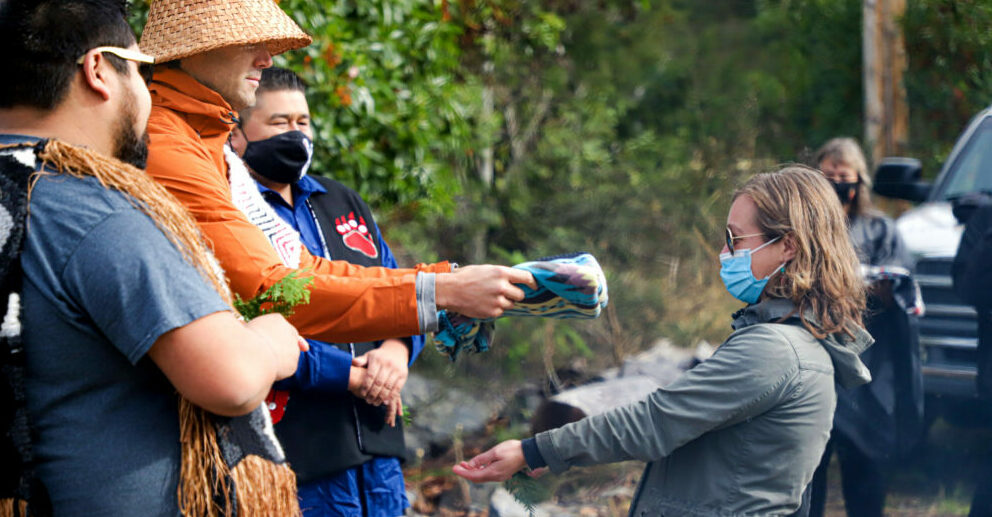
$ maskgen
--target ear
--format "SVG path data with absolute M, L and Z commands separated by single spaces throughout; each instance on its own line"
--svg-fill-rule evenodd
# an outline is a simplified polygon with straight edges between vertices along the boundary
M 783 262 L 791 261 L 796 255 L 796 249 L 797 249 L 793 233 L 789 233 L 784 236 L 782 240 L 783 244 Z
M 230 137 L 230 143 L 235 152 L 240 156 L 244 155 L 247 145 L 247 140 L 241 128 L 235 125 Z
M 110 85 L 110 77 L 113 67 L 104 55 L 98 52 L 88 52 L 83 59 L 83 84 L 97 95 L 98 95 L 106 101 L 110 99 L 112 89 Z
M 109 100 L 112 90 L 109 81 L 112 67 L 103 54 L 96 52 L 90 52 L 85 55 L 82 65 L 82 76 L 84 85 L 104 100 Z

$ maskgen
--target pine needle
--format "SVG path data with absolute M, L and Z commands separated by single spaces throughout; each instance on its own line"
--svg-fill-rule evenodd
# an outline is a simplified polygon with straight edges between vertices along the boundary
M 545 485 L 521 471 L 516 473 L 509 479 L 504 482 L 503 486 L 514 498 L 519 503 L 528 511 L 530 517 L 534 517 L 537 505 L 542 502 L 550 499 L 550 492 Z

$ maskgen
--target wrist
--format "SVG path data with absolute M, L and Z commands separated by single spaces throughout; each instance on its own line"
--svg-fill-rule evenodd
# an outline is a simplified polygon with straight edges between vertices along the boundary
M 401 360 L 403 364 L 409 363 L 411 351 L 410 347 L 401 340 L 392 338 L 386 340 L 381 344 L 380 349 L 392 355 L 394 355 Z
M 362 386 L 366 372 L 367 371 L 363 368 L 352 366 L 350 369 L 348 381 L 348 391 L 354 391 L 358 389 Z
M 438 310 L 449 308 L 451 303 L 451 294 L 453 286 L 453 273 L 437 273 L 434 278 L 435 284 L 435 303 Z

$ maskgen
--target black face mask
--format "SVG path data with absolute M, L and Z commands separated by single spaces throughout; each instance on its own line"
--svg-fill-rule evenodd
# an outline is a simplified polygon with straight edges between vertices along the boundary
M 278 183 L 293 184 L 300 180 L 307 172 L 310 166 L 313 153 L 313 143 L 302 131 L 290 131 L 262 140 L 248 142 L 245 151 L 243 158 L 253 171 L 265 178 Z
M 846 205 L 852 203 L 856 198 L 857 189 L 859 184 L 858 182 L 853 182 L 851 183 L 832 183 L 833 187 L 839 198 L 842 205 Z M 856 193 L 852 198 L 851 194 L 852 192 Z

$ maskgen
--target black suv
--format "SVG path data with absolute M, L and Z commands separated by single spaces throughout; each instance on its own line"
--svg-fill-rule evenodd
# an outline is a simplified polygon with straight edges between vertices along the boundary
M 976 311 L 953 292 L 951 267 L 964 226 L 955 218 L 952 207 L 956 201 L 979 194 L 992 194 L 992 106 L 975 116 L 958 140 L 933 184 L 921 181 L 921 166 L 918 160 L 907 158 L 890 158 L 883 160 L 876 171 L 874 191 L 881 195 L 921 203 L 896 219 L 897 227 L 916 261 L 915 277 L 920 286 L 926 311 L 920 323 L 920 339 L 928 414 L 988 421 L 987 415 L 966 415 L 974 412 L 977 335 Z M 947 412 L 949 408 L 963 405 L 970 410 Z

